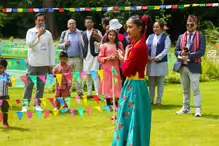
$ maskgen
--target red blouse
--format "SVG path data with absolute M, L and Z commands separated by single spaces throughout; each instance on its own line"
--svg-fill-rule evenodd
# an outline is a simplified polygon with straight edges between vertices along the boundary
M 138 71 L 139 75 L 139 78 L 144 78 L 144 74 L 146 65 L 148 61 L 148 48 L 144 40 L 144 38 L 142 38 L 139 43 L 137 42 L 136 44 L 134 41 L 133 46 L 134 46 L 130 51 L 128 55 L 129 56 L 127 60 L 124 63 L 122 69 L 123 75 L 127 77 L 134 76 L 135 76 Z

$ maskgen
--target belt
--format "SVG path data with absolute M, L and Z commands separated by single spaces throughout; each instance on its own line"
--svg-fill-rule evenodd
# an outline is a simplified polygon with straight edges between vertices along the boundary
M 68 58 L 80 58 L 80 56 L 68 56 Z

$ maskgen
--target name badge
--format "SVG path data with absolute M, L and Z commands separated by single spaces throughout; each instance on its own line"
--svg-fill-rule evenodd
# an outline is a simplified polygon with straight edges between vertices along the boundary
M 41 49 L 42 51 L 46 51 L 46 44 L 44 43 L 42 44 L 41 45 Z

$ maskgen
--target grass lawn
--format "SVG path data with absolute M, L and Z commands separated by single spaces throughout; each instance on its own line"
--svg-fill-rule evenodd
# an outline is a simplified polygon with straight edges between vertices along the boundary
M 34 112 L 32 121 L 28 121 L 26 113 L 21 121 L 17 117 L 16 112 L 21 110 L 21 105 L 16 104 L 15 99 L 21 99 L 23 95 L 23 89 L 10 89 L 11 97 L 13 103 L 13 107 L 10 111 L 11 115 L 11 122 L 10 124 L 11 128 L 5 130 L 0 124 L 0 146 L 70 146 L 110 146 L 113 138 L 113 134 L 115 127 L 112 121 L 110 121 L 111 112 L 110 116 L 104 109 L 102 113 L 94 109 L 92 111 L 91 116 L 86 115 L 88 113 L 84 113 L 85 117 L 83 118 L 77 113 L 76 113 L 73 121 L 70 113 L 60 114 L 56 117 L 51 113 L 49 118 L 40 120 L 39 120 Z M 218 136 L 219 138 L 219 105 L 218 107 L 219 99 L 218 97 L 219 93 L 219 82 L 201 83 L 201 89 L 203 100 L 203 117 L 199 118 L 195 118 L 194 115 L 175 115 L 175 111 L 180 110 L 182 103 L 182 94 L 181 85 L 165 85 L 165 94 L 163 98 L 163 107 L 157 107 L 153 106 L 153 118 L 152 125 L 151 146 L 219 146 Z M 71 106 L 73 109 L 85 107 L 82 100 L 80 106 L 73 97 L 71 100 Z M 89 100 L 87 105 L 90 107 L 97 106 L 96 102 Z M 51 104 L 47 100 L 47 105 L 44 109 L 49 110 L 53 109 Z M 54 97 L 54 94 L 50 94 L 45 90 L 45 97 L 48 98 Z M 31 104 L 31 109 L 33 112 L 33 104 Z M 105 105 L 105 103 L 101 103 L 101 107 Z M 191 106 L 194 102 L 192 97 L 192 101 Z

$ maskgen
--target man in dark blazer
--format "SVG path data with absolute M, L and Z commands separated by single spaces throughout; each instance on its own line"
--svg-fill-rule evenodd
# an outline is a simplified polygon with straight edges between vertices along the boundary
M 198 21 L 196 16 L 190 15 L 188 18 L 186 28 L 187 26 L 187 31 L 183 34 L 179 36 L 178 42 L 176 47 L 175 54 L 178 59 L 176 63 L 174 65 L 174 71 L 180 73 L 181 82 L 182 84 L 184 97 L 183 106 L 181 110 L 175 113 L 178 114 L 190 114 L 192 113 L 190 109 L 190 101 L 191 89 L 192 91 L 194 96 L 195 110 L 195 117 L 200 117 L 203 115 L 201 114 L 202 108 L 201 102 L 200 85 L 200 74 L 202 73 L 202 69 L 201 62 L 202 62 L 201 57 L 205 55 L 206 45 L 206 41 L 205 36 L 199 33 L 197 29 L 198 25 Z

